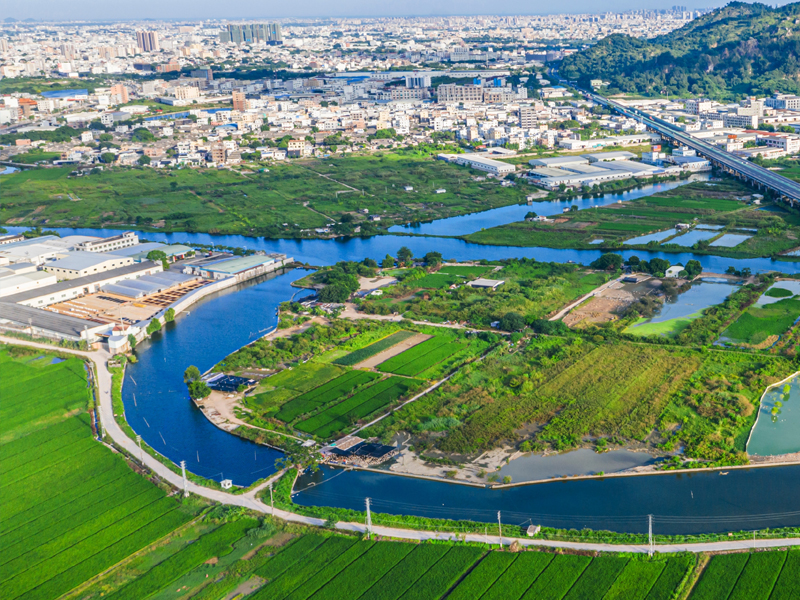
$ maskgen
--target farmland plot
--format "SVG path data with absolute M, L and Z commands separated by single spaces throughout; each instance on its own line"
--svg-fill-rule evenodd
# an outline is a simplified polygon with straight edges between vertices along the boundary
M 4 419 L 0 456 L 0 542 L 4 550 L 0 557 L 0 597 L 10 600 L 17 598 L 54 599 L 184 523 L 191 517 L 175 501 L 130 470 L 124 460 L 93 440 L 89 420 L 85 412 L 89 396 L 83 362 L 73 357 L 59 364 L 50 364 L 48 358 L 38 361 L 24 355 L 17 357 L 6 347 L 0 347 L 0 381 L 9 381 L 10 374 L 15 384 L 3 387 L 3 410 L 15 409 Z

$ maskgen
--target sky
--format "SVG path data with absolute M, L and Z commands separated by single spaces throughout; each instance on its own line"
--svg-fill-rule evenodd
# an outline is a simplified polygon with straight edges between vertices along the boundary
M 725 3 L 718 0 L 671 0 L 667 2 L 655 0 L 563 0 L 559 2 L 547 2 L 540 0 L 498 0 L 493 3 L 482 0 L 402 0 L 393 2 L 370 0 L 302 0 L 295 2 L 268 0 L 236 0 L 232 3 L 213 0 L 0 0 L 0 18 L 11 17 L 21 20 L 29 18 L 52 21 L 94 20 L 183 19 L 189 20 L 212 19 L 251 19 L 268 20 L 272 18 L 295 17 L 420 16 L 439 15 L 526 15 L 564 13 L 597 13 L 607 11 L 620 12 L 633 9 L 652 8 L 667 8 L 675 4 L 693 9 L 717 6 Z

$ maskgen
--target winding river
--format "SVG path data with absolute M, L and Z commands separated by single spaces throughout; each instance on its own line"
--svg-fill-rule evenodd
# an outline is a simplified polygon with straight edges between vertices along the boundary
M 296 503 L 363 509 L 365 497 L 372 498 L 374 510 L 383 512 L 495 521 L 499 509 L 505 522 L 637 532 L 647 531 L 646 514 L 654 514 L 656 533 L 690 533 L 800 525 L 800 511 L 796 511 L 796 499 L 800 494 L 800 465 L 768 468 L 731 469 L 726 476 L 715 473 L 666 474 L 640 477 L 610 477 L 600 480 L 570 480 L 493 490 L 372 472 L 344 471 L 326 468 L 298 480 Z M 217 480 L 228 478 L 244 486 L 275 471 L 274 461 L 280 453 L 227 433 L 213 426 L 188 399 L 182 379 L 183 370 L 192 363 L 204 371 L 236 349 L 256 339 L 275 324 L 275 307 L 298 291 L 289 284 L 304 275 L 302 269 L 249 282 L 205 298 L 136 349 L 141 361 L 128 367 L 122 394 L 129 423 L 149 445 L 175 462 L 185 460 L 190 471 Z M 404 244 L 420 256 L 433 249 L 454 260 L 529 257 L 544 261 L 588 263 L 600 255 L 601 251 L 482 246 L 451 238 L 383 236 L 332 240 L 268 240 L 238 236 L 215 236 L 204 234 L 139 232 L 142 238 L 170 242 L 217 244 L 286 253 L 297 260 L 315 265 L 394 254 Z M 639 251 L 621 251 L 622 256 L 663 257 L 674 263 L 698 259 L 706 270 L 722 272 L 728 267 L 797 272 L 796 264 L 766 259 L 733 259 L 710 256 Z M 114 235 L 113 230 L 59 229 L 61 235 Z M 12 233 L 24 229 L 9 227 Z

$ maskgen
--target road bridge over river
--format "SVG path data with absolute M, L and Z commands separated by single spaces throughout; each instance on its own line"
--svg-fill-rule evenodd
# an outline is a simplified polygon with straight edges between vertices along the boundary
M 793 206 L 796 202 L 800 202 L 800 183 L 796 182 L 730 153 L 701 139 L 696 138 L 665 120 L 653 117 L 638 109 L 628 107 L 599 95 L 584 91 L 588 98 L 600 104 L 614 109 L 621 114 L 633 118 L 642 123 L 650 130 L 661 135 L 666 140 L 695 150 L 697 154 L 706 158 L 716 167 L 727 173 L 763 189 L 770 189 Z

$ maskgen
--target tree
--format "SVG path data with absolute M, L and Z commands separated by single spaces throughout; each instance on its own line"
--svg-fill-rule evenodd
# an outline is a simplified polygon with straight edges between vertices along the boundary
M 137 342 L 135 336 L 132 334 L 128 334 L 127 338 L 128 340 L 129 346 L 131 350 L 134 350 Z
M 133 130 L 132 135 L 132 140 L 139 142 L 151 142 L 155 140 L 155 135 L 146 128 L 141 127 Z
M 116 155 L 111 152 L 101 153 L 100 158 L 103 163 L 110 164 L 116 161 Z
M 146 155 L 142 155 L 137 159 L 137 163 L 141 166 L 150 165 L 151 161 L 150 157 Z
M 525 215 L 524 220 L 529 221 L 533 220 L 537 218 L 537 213 L 532 211 L 530 211 Z
M 311 446 L 305 446 L 301 443 L 297 443 L 284 450 L 284 456 L 275 461 L 276 468 L 281 469 L 286 469 L 295 468 L 300 472 L 310 469 L 312 473 L 319 471 L 319 453 L 315 447 Z
M 500 320 L 499 328 L 502 330 L 511 332 L 518 331 L 524 328 L 526 324 L 524 318 L 519 314 L 515 312 L 508 312 Z
M 685 269 L 689 278 L 693 279 L 699 275 L 703 271 L 702 266 L 699 261 L 695 260 L 690 260 L 685 264 Z
M 151 335 L 156 332 L 161 330 L 162 327 L 159 319 L 155 318 L 151 320 L 146 329 L 146 334 Z
M 384 269 L 389 269 L 394 267 L 395 265 L 395 259 L 389 255 L 387 254 L 381 263 L 381 267 Z
M 399 262 L 403 263 L 407 263 L 413 260 L 413 253 L 408 247 L 402 246 L 398 252 L 397 258 Z
M 175 318 L 175 312 L 174 308 L 171 307 L 166 310 L 164 317 L 165 318 L 165 322 L 173 322 Z
M 352 292 L 344 283 L 333 283 L 327 285 L 319 292 L 318 297 L 320 302 L 339 303 L 346 301 L 350 296 Z
M 425 254 L 424 259 L 426 264 L 430 267 L 434 267 L 440 265 L 442 262 L 442 254 L 436 251 L 432 251 Z
M 605 253 L 590 264 L 590 267 L 600 270 L 614 271 L 618 269 L 622 266 L 623 260 L 620 255 L 612 253 Z
M 184 382 L 188 384 L 191 381 L 199 380 L 202 376 L 199 370 L 196 366 L 192 365 L 185 370 L 184 375 Z
M 374 259 L 369 258 L 365 258 L 362 262 L 362 264 L 368 267 L 373 269 L 377 269 L 379 265 L 378 264 Z

